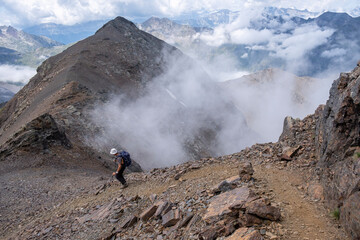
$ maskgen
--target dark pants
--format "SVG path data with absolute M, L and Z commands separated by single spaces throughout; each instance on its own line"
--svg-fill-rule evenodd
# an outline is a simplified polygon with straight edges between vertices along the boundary
M 123 178 L 123 173 L 126 167 L 124 164 L 122 165 L 121 166 L 120 171 L 115 175 L 116 179 L 122 183 L 123 185 L 126 184 L 126 181 L 124 177 Z

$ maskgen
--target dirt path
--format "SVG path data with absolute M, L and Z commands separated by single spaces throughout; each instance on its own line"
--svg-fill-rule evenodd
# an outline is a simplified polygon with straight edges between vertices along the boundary
M 115 198 L 123 196 L 127 199 L 139 195 L 142 200 L 136 203 L 126 203 L 134 207 L 134 213 L 139 214 L 151 204 L 149 198 L 153 194 L 161 195 L 173 202 L 186 202 L 190 199 L 195 199 L 192 208 L 202 209 L 205 200 L 201 200 L 201 193 L 210 189 L 223 180 L 238 175 L 238 160 L 224 161 L 208 165 L 204 165 L 197 169 L 190 170 L 181 176 L 179 180 L 174 180 L 172 175 L 165 174 L 166 178 L 160 178 L 136 174 L 126 176 L 130 186 L 122 190 L 116 180 L 101 193 L 97 195 L 90 192 L 69 200 L 52 210 L 50 214 L 46 211 L 38 215 L 36 219 L 23 224 L 22 228 L 9 234 L 5 239 L 16 236 L 22 232 L 24 239 L 37 237 L 33 235 L 38 227 L 40 232 L 49 229 L 63 233 L 63 239 L 83 239 L 90 236 L 98 238 L 108 231 L 112 231 L 114 225 L 106 221 L 95 222 L 88 225 L 79 224 L 76 219 L 92 212 L 99 207 L 106 205 Z M 273 164 L 267 165 L 258 165 L 254 167 L 254 174 L 255 182 L 250 186 L 256 193 L 269 198 L 273 204 L 278 205 L 282 211 L 283 219 L 279 222 L 274 222 L 260 226 L 259 230 L 267 230 L 262 232 L 265 239 L 304 240 L 344 240 L 348 239 L 342 229 L 338 227 L 338 222 L 331 218 L 321 203 L 309 201 L 298 188 L 303 183 L 298 171 L 292 172 L 287 168 L 279 169 Z M 74 229 L 74 233 L 67 235 L 67 231 L 71 231 Z
M 283 214 L 284 218 L 280 227 L 283 232 L 284 239 L 321 240 L 343 240 L 348 239 L 343 231 L 338 228 L 338 224 L 336 220 L 331 218 L 329 213 L 322 207 L 320 203 L 313 202 L 308 199 L 306 199 L 304 195 L 298 188 L 302 183 L 302 179 L 298 174 L 287 169 L 281 170 L 273 167 L 259 166 L 255 166 L 255 178 L 260 182 L 264 184 L 267 189 L 267 192 L 272 192 L 273 201 L 279 204 L 284 211 Z

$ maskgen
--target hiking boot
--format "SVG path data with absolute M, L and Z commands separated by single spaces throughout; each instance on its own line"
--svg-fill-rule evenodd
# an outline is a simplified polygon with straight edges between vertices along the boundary
M 122 185 L 121 189 L 127 188 L 128 186 L 128 184 L 126 183 Z

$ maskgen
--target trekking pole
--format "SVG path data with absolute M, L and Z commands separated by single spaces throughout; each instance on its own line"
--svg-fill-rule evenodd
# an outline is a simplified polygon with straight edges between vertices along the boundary
M 113 181 L 113 176 L 112 174 L 108 181 L 108 183 L 110 186 Z

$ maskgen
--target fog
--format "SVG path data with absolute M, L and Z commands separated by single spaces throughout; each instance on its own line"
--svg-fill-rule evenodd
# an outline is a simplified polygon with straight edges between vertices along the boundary
M 311 78 L 307 77 L 298 78 L 295 74 L 306 71 L 313 64 L 308 56 L 317 47 L 328 42 L 335 29 L 321 28 L 314 24 L 306 24 L 296 28 L 293 23 L 268 22 L 267 25 L 275 28 L 256 28 L 256 11 L 249 14 L 250 19 L 242 16 L 229 24 L 216 27 L 214 31 L 197 34 L 193 40 L 199 40 L 202 44 L 198 44 L 192 49 L 187 46 L 183 51 L 195 60 L 191 61 L 187 58 L 177 58 L 173 56 L 166 56 L 169 60 L 163 74 L 152 80 L 146 89 L 146 94 L 131 103 L 123 96 L 114 96 L 105 104 L 100 106 L 92 112 L 93 122 L 102 128 L 95 141 L 102 150 L 107 151 L 112 147 L 128 150 L 144 169 L 167 166 L 209 155 L 214 156 L 237 152 L 255 143 L 276 142 L 281 134 L 285 117 L 303 118 L 309 114 L 313 114 L 318 106 L 326 103 L 332 82 L 340 75 L 341 64 L 335 67 L 331 65 Z M 267 70 L 256 73 L 239 67 L 239 59 L 246 61 L 253 50 L 267 51 L 269 56 L 283 61 L 283 70 Z M 337 58 L 341 63 L 348 54 L 348 50 L 338 47 L 324 49 L 318 56 L 326 58 Z M 219 51 L 209 57 L 206 56 L 225 44 L 240 44 L 249 52 L 242 52 L 240 56 L 232 53 Z M 360 54 L 354 53 L 353 61 Z M 167 39 L 168 42 L 177 42 L 173 39 Z M 347 72 L 352 69 L 342 69 Z M 256 61 L 252 66 L 256 67 Z
M 313 113 L 320 104 L 325 104 L 329 94 L 329 90 L 333 81 L 339 76 L 340 72 L 352 70 L 347 67 L 350 62 L 354 63 L 352 67 L 356 66 L 356 62 L 360 57 L 360 53 L 356 51 L 350 53 L 348 49 L 337 47 L 328 44 L 330 38 L 336 30 L 329 28 L 321 28 L 314 23 L 303 24 L 299 27 L 291 21 L 281 22 L 274 20 L 269 21 L 262 14 L 261 8 L 243 14 L 228 24 L 223 24 L 216 27 L 213 32 L 206 32 L 198 34 L 195 38 L 200 40 L 211 49 L 226 45 L 234 46 L 241 45 L 245 50 L 240 56 L 226 52 L 222 52 L 208 59 L 204 58 L 205 47 L 194 50 L 184 49 L 184 51 L 201 63 L 204 68 L 216 81 L 224 82 L 224 88 L 232 98 L 235 105 L 239 108 L 246 118 L 248 125 L 261 136 L 261 142 L 277 141 L 282 131 L 283 121 L 286 116 L 291 116 L 295 118 L 302 118 Z M 250 57 L 251 51 L 267 51 L 274 61 L 279 59 L 283 62 L 282 69 L 286 71 L 274 70 L 269 76 L 268 71 L 258 73 L 239 67 L 239 59 L 251 61 Z M 315 49 L 323 44 L 327 47 L 321 51 L 318 57 L 331 59 L 332 63 L 325 69 L 314 74 L 312 78 L 299 78 L 295 75 L 307 72 L 317 63 L 313 63 L 309 56 Z M 345 39 L 341 42 L 337 42 L 339 46 L 346 46 L 352 49 L 358 49 L 355 42 Z M 250 67 L 256 68 L 260 62 L 251 62 Z M 240 76 L 252 75 L 242 78 Z
M 241 109 L 245 116 L 248 124 L 251 128 L 259 133 L 262 142 L 276 142 L 281 134 L 283 127 L 283 121 L 286 116 L 291 116 L 295 118 L 303 118 L 309 114 L 313 114 L 320 103 L 325 103 L 328 97 L 328 93 L 332 82 L 328 79 L 300 78 L 290 73 L 277 69 L 263 71 L 257 74 L 248 75 L 236 80 L 228 81 L 223 84 L 233 98 L 235 104 Z
M 201 156 L 214 156 L 238 151 L 247 146 L 256 142 L 256 134 L 247 127 L 243 115 L 231 102 L 227 94 L 221 91 L 217 83 L 207 75 L 197 63 L 186 57 L 180 57 L 168 56 L 168 64 L 164 73 L 151 81 L 147 88 L 147 93 L 134 101 L 129 101 L 123 96 L 112 97 L 110 101 L 100 106 L 91 113 L 95 124 L 102 127 L 102 133 L 97 135 L 95 140 L 90 142 L 100 144 L 100 149 L 114 147 L 126 149 L 143 168 L 147 169 L 172 165 L 192 159 L 197 159 Z

